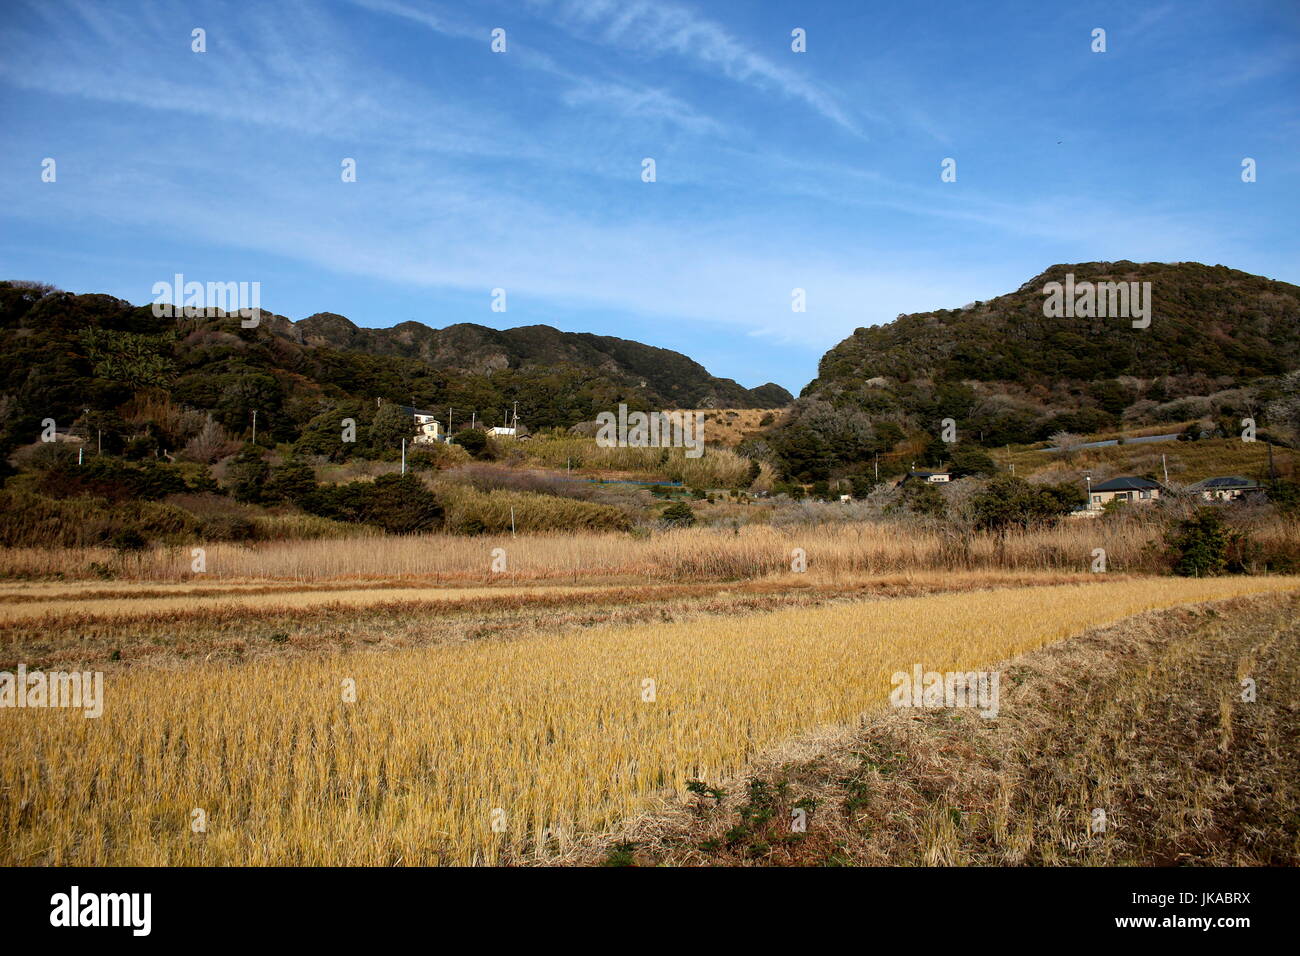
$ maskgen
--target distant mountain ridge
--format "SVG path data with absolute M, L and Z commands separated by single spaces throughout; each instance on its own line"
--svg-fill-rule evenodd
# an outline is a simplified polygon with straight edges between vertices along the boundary
M 500 370 L 565 365 L 596 370 L 657 396 L 665 407 L 767 408 L 788 405 L 794 397 L 782 387 L 771 382 L 750 390 L 730 379 L 713 376 L 700 364 L 678 352 L 612 336 L 567 332 L 542 324 L 499 330 L 472 323 L 459 323 L 438 329 L 411 320 L 388 328 L 362 328 L 336 313 L 317 313 L 298 322 L 278 321 L 270 326 L 272 333 L 308 347 L 325 347 L 417 359 L 436 368 L 452 369 L 480 375 Z

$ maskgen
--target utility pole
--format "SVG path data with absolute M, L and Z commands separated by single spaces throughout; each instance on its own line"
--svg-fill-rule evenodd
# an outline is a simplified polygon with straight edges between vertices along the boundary
M 510 509 L 511 519 L 511 528 L 512 538 L 514 538 L 516 533 L 515 530 L 515 515 L 513 505 Z
M 98 428 L 97 433 L 98 437 L 97 456 L 102 456 L 102 428 Z
M 1166 455 L 1162 453 L 1162 465 L 1164 476 L 1165 485 L 1168 486 L 1169 482 L 1168 472 L 1167 468 Z
M 401 452 L 401 473 L 403 476 L 406 472 L 406 439 L 402 437 Z
M 879 480 L 878 453 L 874 457 L 874 465 L 875 479 L 877 483 Z
M 514 403 L 513 422 L 512 427 L 517 429 L 517 418 L 518 420 L 517 409 L 518 403 L 516 400 Z
M 257 415 L 257 411 L 253 409 L 252 416 L 252 444 L 256 445 L 256 433 Z
M 476 411 L 472 412 L 472 416 L 471 429 L 474 429 L 476 426 Z

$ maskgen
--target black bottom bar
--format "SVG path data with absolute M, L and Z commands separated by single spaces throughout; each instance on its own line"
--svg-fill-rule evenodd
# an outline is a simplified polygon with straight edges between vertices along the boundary
M 848 934 L 874 946 L 883 940 L 944 945 L 955 938 L 984 945 L 1023 932 L 1049 933 L 1038 941 L 1139 938 L 1202 939 L 1228 945 L 1262 928 L 1274 935 L 1295 925 L 1296 869 L 829 869 L 817 870 L 515 869 L 443 870 L 373 869 L 77 869 L 0 869 L 6 942 L 96 937 L 138 943 L 275 941 L 336 944 L 352 939 L 367 942 L 422 930 L 448 942 L 447 929 L 464 942 L 498 943 L 504 938 L 626 941 L 641 938 L 672 948 L 771 933 L 779 923 L 814 940 L 824 934 Z M 54 926 L 51 918 L 70 924 L 74 885 L 77 889 L 78 921 L 117 918 L 118 926 Z M 104 903 L 99 894 L 148 894 L 148 936 L 136 936 L 133 927 L 144 923 L 144 898 L 116 897 Z

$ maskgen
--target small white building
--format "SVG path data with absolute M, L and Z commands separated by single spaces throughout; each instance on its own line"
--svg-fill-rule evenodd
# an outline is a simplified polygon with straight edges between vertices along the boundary
M 487 434 L 492 437 L 515 437 L 517 429 L 514 427 L 493 427 L 488 429 Z
M 949 472 L 929 471 L 914 471 L 909 472 L 898 484 L 900 486 L 911 480 L 916 480 L 923 481 L 927 483 L 947 483 L 951 481 L 951 476 Z

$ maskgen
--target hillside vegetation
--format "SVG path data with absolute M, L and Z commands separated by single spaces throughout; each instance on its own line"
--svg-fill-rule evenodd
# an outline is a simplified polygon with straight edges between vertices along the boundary
M 914 462 L 930 465 L 949 463 L 957 446 L 990 448 L 1041 441 L 1058 432 L 1086 434 L 1189 422 L 1207 436 L 1236 436 L 1245 417 L 1255 418 L 1263 438 L 1292 442 L 1300 426 L 1300 380 L 1293 373 L 1300 364 L 1300 288 L 1221 266 L 1133 262 L 1057 264 L 1009 294 L 961 308 L 899 316 L 893 323 L 857 330 L 822 357 L 817 378 L 807 386 L 769 445 L 787 472 L 808 480 L 859 473 L 878 456 L 892 475 Z M 1070 273 L 1076 282 L 1150 282 L 1152 315 L 1149 328 L 1133 328 L 1130 317 L 1050 317 L 1044 314 L 1045 284 L 1064 281 Z M 955 423 L 956 443 L 940 441 L 945 418 Z
M 530 428 L 570 427 L 624 403 L 635 409 L 698 407 L 770 407 L 791 401 L 789 393 L 771 383 L 753 391 L 714 376 L 682 354 L 630 341 L 536 326 L 501 331 L 463 323 L 439 331 L 410 321 L 389 329 L 360 329 L 342 316 L 322 313 L 297 323 L 265 311 L 257 328 L 242 328 L 239 318 L 155 318 L 151 309 L 105 295 L 75 295 L 28 283 L 0 282 L 0 346 L 7 358 L 0 382 L 0 454 L 35 440 L 47 418 L 63 433 L 76 428 L 106 437 L 108 451 L 121 451 L 133 440 L 138 454 L 173 453 L 196 439 L 216 452 L 224 440 L 251 438 L 253 412 L 258 414 L 258 437 L 269 442 L 293 442 L 326 426 L 336 434 L 340 418 L 351 417 L 363 428 L 372 425 L 379 403 L 437 409 L 444 422 L 502 424 L 518 402 L 521 418 Z M 411 431 L 409 418 L 384 432 L 384 452 L 394 453 L 399 437 Z M 150 409 L 168 410 L 167 416 L 149 415 Z
M 2 546 L 110 550 L 115 560 L 77 562 L 97 574 L 120 574 L 147 549 L 185 545 L 389 535 L 611 532 L 644 535 L 697 524 L 734 534 L 751 525 L 810 526 L 868 522 L 941 530 L 968 554 L 971 535 L 1050 526 L 1084 503 L 1087 484 L 1130 473 L 1166 482 L 1170 493 L 1151 514 L 1151 541 L 1188 516 L 1179 487 L 1215 475 L 1244 475 L 1267 487 L 1228 515 L 1233 535 L 1249 535 L 1300 510 L 1294 450 L 1300 446 L 1300 371 L 1295 370 L 1300 309 L 1297 287 L 1226 269 L 1189 264 L 1094 263 L 1053 267 L 1006 297 L 860 330 L 825 356 L 819 376 L 792 406 L 743 407 L 742 401 L 774 398 L 757 389 L 745 399 L 681 355 L 607 337 L 567 334 L 539 326 L 501 332 L 464 324 L 437 331 L 412 322 L 386 330 L 360 329 L 339 315 L 321 314 L 298 323 L 267 313 L 256 328 L 243 328 L 238 318 L 167 318 L 107 296 L 77 296 L 23 283 L 0 283 L 0 342 L 12 357 L 0 384 Z M 1076 281 L 1151 282 L 1152 326 L 1135 330 L 1128 319 L 1048 318 L 1042 288 L 1073 273 Z M 705 418 L 703 451 L 597 441 L 594 417 L 625 403 L 634 408 L 696 408 Z M 408 404 L 436 408 L 453 426 L 451 443 L 413 444 L 416 424 Z M 1276 571 L 1296 566 L 1289 542 L 1233 566 Z M 517 401 L 525 422 L 518 438 L 490 434 L 482 426 L 505 420 Z M 951 483 L 896 482 L 910 467 L 950 470 Z M 1083 447 L 1088 438 L 1119 438 L 1114 447 Z M 1255 421 L 1256 441 L 1243 441 L 1243 419 Z

